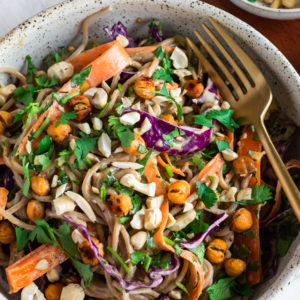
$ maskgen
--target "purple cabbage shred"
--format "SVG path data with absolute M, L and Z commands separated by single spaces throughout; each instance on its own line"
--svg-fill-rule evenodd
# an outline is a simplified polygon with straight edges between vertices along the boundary
M 14 182 L 14 177 L 13 173 L 10 169 L 6 169 L 4 173 L 4 186 L 7 190 L 11 191 L 13 189 L 15 181 Z

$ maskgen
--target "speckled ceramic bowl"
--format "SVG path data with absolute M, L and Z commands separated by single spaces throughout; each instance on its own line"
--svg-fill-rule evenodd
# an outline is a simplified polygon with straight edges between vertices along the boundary
M 120 20 L 128 27 L 130 35 L 137 36 L 146 34 L 148 22 L 154 18 L 161 19 L 165 35 L 170 35 L 177 32 L 193 37 L 192 30 L 199 28 L 199 24 L 205 21 L 211 15 L 227 28 L 238 42 L 249 54 L 261 68 L 268 81 L 283 112 L 300 125 L 300 104 L 299 100 L 300 90 L 300 77 L 292 66 L 277 48 L 259 33 L 242 21 L 223 11 L 200 1 L 164 0 L 69 0 L 37 15 L 19 26 L 4 38 L 0 43 L 0 66 L 11 66 L 19 69 L 23 68 L 25 56 L 29 53 L 33 56 L 35 62 L 39 63 L 46 54 L 60 46 L 70 44 L 77 44 L 81 38 L 74 39 L 80 30 L 80 22 L 88 15 L 110 4 L 115 8 L 112 13 L 100 19 L 91 25 L 90 34 L 92 39 L 97 39 L 104 43 L 107 39 L 103 32 L 103 26 L 111 25 Z M 277 275 L 271 280 L 257 288 L 255 294 L 254 299 L 282 299 L 282 294 L 289 282 L 299 275 L 300 253 L 299 236 L 292 246 L 287 256 L 281 260 Z M 138 25 L 134 22 L 140 16 L 145 22 Z M 7 287 L 4 276 L 2 283 L 3 295 Z M 10 298 L 18 300 L 18 296 Z M 300 148 L 298 143 L 298 154 Z M 296 293 L 294 299 L 298 298 Z
M 300 2 L 297 3 L 295 7 L 290 9 L 282 8 L 277 9 L 273 8 L 272 8 L 268 5 L 262 2 L 258 1 L 253 2 L 248 0 L 231 0 L 231 3 L 232 2 L 241 8 L 255 15 L 271 19 L 286 20 L 295 19 L 299 19 L 300 17 Z

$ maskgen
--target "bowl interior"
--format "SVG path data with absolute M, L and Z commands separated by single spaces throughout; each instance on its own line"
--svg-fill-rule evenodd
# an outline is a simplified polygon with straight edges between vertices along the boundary
M 145 0 L 140 0 L 137 6 L 136 0 L 69 0 L 37 15 L 21 25 L 13 31 L 0 42 L 0 66 L 10 66 L 19 69 L 24 68 L 24 59 L 27 54 L 31 55 L 37 64 L 51 51 L 55 50 L 60 46 L 74 44 L 80 43 L 80 22 L 88 15 L 110 4 L 115 9 L 111 13 L 92 23 L 90 27 L 90 38 L 104 42 L 109 41 L 102 29 L 106 25 L 111 26 L 118 21 L 122 21 L 127 26 L 130 35 L 136 37 L 145 36 L 148 30 L 147 24 L 155 18 L 161 20 L 163 33 L 167 36 L 177 33 L 193 37 L 193 29 L 199 29 L 202 22 L 206 22 L 209 16 L 213 17 L 227 28 L 234 38 L 256 62 L 260 66 L 270 85 L 283 113 L 300 125 L 300 104 L 298 100 L 300 89 L 300 79 L 298 74 L 278 49 L 259 33 L 249 26 L 226 12 L 200 1 L 162 0 L 151 1 Z M 280 262 L 279 271 L 277 275 L 265 285 L 259 287 L 256 291 L 256 299 L 271 299 L 280 291 L 280 287 L 288 281 L 293 272 L 289 269 L 291 265 L 299 264 L 299 258 L 294 255 L 299 249 L 299 236 L 297 241 L 293 243 L 288 255 Z M 142 18 L 143 22 L 139 25 L 134 21 L 138 18 Z M 1 76 L 0 80 L 6 81 L 6 77 Z M 299 143 L 296 149 L 300 149 Z

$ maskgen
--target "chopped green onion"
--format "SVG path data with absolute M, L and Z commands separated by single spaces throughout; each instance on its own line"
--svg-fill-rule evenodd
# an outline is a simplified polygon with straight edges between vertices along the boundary
M 175 244 L 175 242 L 164 236 L 165 237 L 163 237 L 166 244 L 172 246 L 176 245 Z
M 86 159 L 86 163 L 90 166 L 94 165 L 93 164 L 91 160 L 87 158 Z
M 101 118 L 103 114 L 106 110 L 108 106 L 108 103 L 106 103 L 99 113 L 98 116 L 100 118 Z
M 166 164 L 165 168 L 169 178 L 171 178 L 175 175 L 174 174 L 169 164 Z
M 127 216 L 123 217 L 120 217 L 119 221 L 121 225 L 122 224 L 126 223 L 131 220 L 131 217 Z
M 72 98 L 75 96 L 79 95 L 79 91 L 76 91 L 68 95 L 61 99 L 60 103 L 64 105 L 65 104 Z
M 131 273 L 130 272 L 130 269 L 129 268 L 124 261 L 120 256 L 114 249 L 109 246 L 107 246 L 107 251 L 108 249 L 110 253 L 116 257 L 116 258 L 120 263 L 124 269 L 127 274 Z
M 189 294 L 189 293 L 185 286 L 181 283 L 177 281 L 176 284 L 176 286 L 182 290 L 187 294 Z
M 72 182 L 78 185 L 80 185 L 80 180 L 73 180 Z
M 103 184 L 100 189 L 100 199 L 104 202 L 105 202 L 106 196 L 106 188 L 104 184 Z
M 34 134 L 33 136 L 36 140 L 37 137 L 38 139 L 39 137 L 42 133 L 45 128 L 48 124 L 50 120 L 50 114 L 49 112 L 47 116 L 39 128 Z
M 143 264 L 144 266 L 145 271 L 148 272 L 150 266 L 152 261 L 152 259 L 148 254 L 145 258 L 145 260 Z

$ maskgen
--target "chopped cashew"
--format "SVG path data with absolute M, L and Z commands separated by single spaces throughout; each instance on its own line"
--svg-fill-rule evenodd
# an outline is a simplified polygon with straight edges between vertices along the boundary
M 139 210 L 139 211 L 135 213 L 130 223 L 131 227 L 134 229 L 135 229 L 139 230 L 143 228 L 144 222 L 145 211 L 145 207 L 141 207 L 143 208 Z
M 222 151 L 223 158 L 227 161 L 231 161 L 235 160 L 238 156 L 238 154 L 232 150 L 228 148 Z
M 191 210 L 175 218 L 176 222 L 175 224 L 169 227 L 170 230 L 175 231 L 179 231 L 186 227 L 189 224 L 196 218 L 196 214 L 195 210 Z
M 84 237 L 82 235 L 79 231 L 80 230 L 74 229 L 71 235 L 71 237 L 72 239 L 75 244 L 80 243 L 82 243 L 84 241 Z
M 117 39 L 124 48 L 128 46 L 129 45 L 129 41 L 128 40 L 124 35 L 121 34 L 117 35 L 116 39 L 116 41 Z
M 39 289 L 38 289 L 37 285 L 33 282 L 32 283 L 25 287 L 23 289 L 21 293 L 21 300 L 46 300 L 46 299 Z
M 59 62 L 54 64 L 48 69 L 47 74 L 49 78 L 54 77 L 61 83 L 63 83 L 70 79 L 73 75 L 74 73 L 74 69 L 73 65 L 67 62 L 63 61 Z
M 64 194 L 67 188 L 68 183 L 66 183 L 61 185 L 56 189 L 55 198 L 57 198 Z
M 146 209 L 145 214 L 144 225 L 145 229 L 149 231 L 152 230 L 156 229 L 158 227 L 162 220 L 162 214 L 159 208 L 153 208 L 155 209 L 150 208 L 152 209 Z
M 58 281 L 60 279 L 60 275 L 62 271 L 62 267 L 59 265 L 58 265 L 46 273 L 47 279 L 51 282 L 53 283 L 54 282 Z
M 86 199 L 85 199 L 80 195 L 74 192 L 70 191 L 69 191 L 65 193 L 67 194 L 66 195 L 76 202 L 75 203 L 81 208 L 81 209 L 92 222 L 95 222 L 96 220 L 96 216 L 90 205 Z
M 126 174 L 120 179 L 120 183 L 126 186 L 127 187 L 132 188 L 137 191 L 147 195 L 153 197 L 155 196 L 156 184 L 155 182 L 152 182 L 148 184 L 145 184 L 138 181 L 137 180 L 133 174 Z
M 79 284 L 75 284 L 73 283 L 63 287 L 60 298 L 60 300 L 83 300 L 85 296 L 85 294 L 83 289 Z
M 178 47 L 175 47 L 175 48 L 170 58 L 173 62 L 173 67 L 174 65 L 175 69 L 183 69 L 188 67 L 188 59 L 184 51 Z
M 171 213 L 168 213 L 168 217 L 167 224 L 166 228 L 170 228 L 172 226 L 176 223 L 176 221 L 174 217 Z
M 103 123 L 101 119 L 96 117 L 95 117 L 91 119 L 92 121 L 94 131 L 95 130 L 100 131 L 102 129 L 103 125 Z
M 153 208 L 151 209 L 160 208 L 164 200 L 164 195 L 158 195 L 160 196 L 152 197 L 148 197 L 146 201 L 146 204 L 147 208 Z
M 120 118 L 120 122 L 125 125 L 133 125 L 137 123 L 138 121 L 139 123 L 140 118 L 140 114 L 137 112 L 128 112 L 130 113 L 123 114 Z
M 98 140 L 98 149 L 104 156 L 108 158 L 111 154 L 111 140 L 109 136 L 105 133 L 102 133 L 102 134 Z
M 113 166 L 117 168 L 124 169 L 138 169 L 143 168 L 143 165 L 137 163 L 131 162 L 113 162 L 112 165 Z
M 219 201 L 222 202 L 234 202 L 235 200 L 235 196 L 237 192 L 237 188 L 235 187 L 231 187 L 227 190 L 222 191 L 221 196 L 220 194 Z
M 58 175 L 55 174 L 52 179 L 51 186 L 51 188 L 55 188 L 57 186 L 58 180 Z
M 86 122 L 84 123 L 80 123 L 76 124 L 77 128 L 81 130 L 83 132 L 88 135 L 91 133 L 91 129 L 89 124 Z
M 48 269 L 49 265 L 49 262 L 45 259 L 40 260 L 35 266 L 35 269 L 43 271 L 44 270 Z
M 66 212 L 74 211 L 76 205 L 72 199 L 66 196 L 62 196 L 53 200 L 53 204 L 56 214 L 57 215 L 59 216 L 65 213 Z
M 177 289 L 170 291 L 168 294 L 170 298 L 177 300 L 177 299 L 180 300 L 182 297 L 182 291 L 178 289 Z
M 252 198 L 252 189 L 250 188 L 246 188 L 241 190 L 240 190 L 237 195 L 237 201 L 246 200 L 251 200 Z
M 143 231 L 140 231 L 136 233 L 131 237 L 131 243 L 133 246 L 135 250 L 141 250 L 144 246 L 146 242 L 147 238 L 147 233 Z
M 193 209 L 194 207 L 192 203 L 186 201 L 184 204 L 184 207 L 182 212 L 184 213 L 189 211 Z
M 91 88 L 84 93 L 84 96 L 88 97 L 94 107 L 98 109 L 101 109 L 107 104 L 108 98 L 107 92 L 102 88 Z
M 148 118 L 146 117 L 142 123 L 140 128 L 136 128 L 135 127 L 134 132 L 140 135 L 142 135 L 146 132 L 150 130 L 152 127 L 152 125 Z

